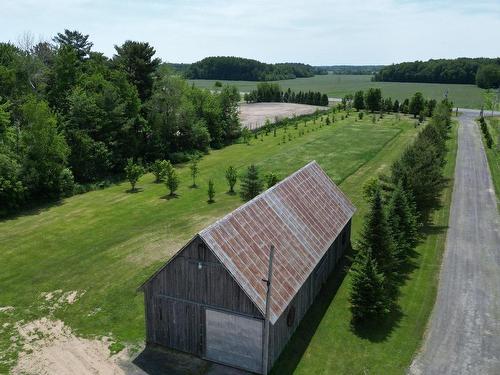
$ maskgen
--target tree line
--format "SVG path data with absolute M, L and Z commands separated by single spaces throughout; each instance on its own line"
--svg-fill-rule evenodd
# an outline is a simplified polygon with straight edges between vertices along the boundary
M 476 84 L 482 88 L 495 88 L 500 86 L 500 58 L 460 58 L 456 59 L 433 59 L 426 61 L 418 61 L 393 64 L 382 68 L 373 77 L 373 81 L 404 82 L 448 83 L 457 84 Z
M 352 269 L 350 298 L 353 321 L 356 325 L 365 324 L 384 317 L 388 313 L 397 309 L 397 301 L 399 290 L 409 271 L 414 251 L 422 234 L 420 229 L 428 219 L 431 212 L 438 207 L 442 190 L 446 186 L 443 171 L 446 155 L 446 143 L 451 125 L 451 105 L 446 100 L 436 106 L 433 116 L 414 141 L 391 167 L 389 175 L 384 175 L 370 181 L 363 188 L 370 207 L 365 219 L 360 241 L 357 245 L 357 250 Z
M 411 114 L 422 122 L 425 117 L 431 117 L 437 104 L 436 99 L 426 99 L 421 92 L 416 92 L 410 99 L 406 98 L 401 103 L 397 99 L 393 101 L 390 97 L 383 98 L 381 88 L 370 88 L 365 92 L 362 90 L 357 91 L 354 95 L 350 94 L 343 96 L 341 104 L 345 110 L 353 108 L 358 111 L 367 110 L 371 112 L 391 113 L 392 112 L 396 113 Z M 450 106 L 453 103 L 449 102 Z
M 286 91 L 282 91 L 279 84 L 275 83 L 262 82 L 257 85 L 257 89 L 244 94 L 244 99 L 247 103 L 258 102 L 273 102 L 296 103 L 313 105 L 324 106 L 328 106 L 328 96 L 319 92 L 307 91 L 309 92 L 294 92 L 289 87 Z
M 228 80 L 263 81 L 268 81 L 311 77 L 318 73 L 318 70 L 309 65 L 300 63 L 288 63 L 268 64 L 256 60 L 231 56 L 215 56 L 208 57 L 190 65 L 185 71 L 186 77 L 190 79 L 205 79 Z M 177 64 L 177 68 L 183 68 Z
M 166 67 L 155 55 L 155 49 L 146 42 L 127 41 L 116 47 L 112 59 L 92 50 L 93 45 L 88 36 L 76 31 L 65 30 L 50 41 L 34 42 L 29 33 L 16 45 L 0 42 L 0 216 L 40 201 L 56 199 L 123 173 L 127 160 L 140 161 L 146 165 L 160 158 L 176 162 L 188 160 L 194 153 L 207 152 L 209 148 L 219 148 L 231 143 L 239 137 L 241 132 L 237 106 L 240 96 L 235 87 L 225 86 L 214 92 L 193 87 Z
M 378 72 L 382 68 L 385 66 L 381 65 L 358 65 L 360 66 L 354 65 L 334 65 L 330 66 L 321 66 L 315 67 L 323 72 L 340 75 L 372 75 Z

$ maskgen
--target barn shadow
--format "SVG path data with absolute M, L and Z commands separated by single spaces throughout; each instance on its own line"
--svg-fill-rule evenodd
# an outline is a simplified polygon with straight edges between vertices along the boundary
M 207 361 L 193 355 L 156 345 L 147 345 L 144 350 L 135 357 L 132 362 L 126 363 L 120 363 L 120 366 L 126 375 L 162 375 L 166 374 L 173 375 L 251 375 L 250 373 L 230 367 Z
M 276 375 L 293 373 L 301 359 L 325 314 L 349 270 L 352 264 L 353 252 L 352 248 L 349 248 L 339 262 L 335 270 L 324 285 L 315 301 L 311 306 L 275 364 L 270 374 Z

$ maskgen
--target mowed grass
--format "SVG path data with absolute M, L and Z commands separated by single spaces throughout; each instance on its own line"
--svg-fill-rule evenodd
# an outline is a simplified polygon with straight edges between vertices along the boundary
M 483 143 L 486 153 L 491 174 L 496 194 L 497 200 L 497 205 L 500 210 L 500 117 L 490 117 L 486 119 L 491 136 L 493 140 L 493 145 L 491 149 L 487 148 L 486 143 L 483 136 Z
M 398 121 L 390 115 L 373 125 L 369 116 L 358 122 L 353 117 L 319 128 L 319 121 L 309 122 L 304 136 L 297 137 L 298 130 L 288 127 L 288 133 L 293 133 L 293 139 L 282 144 L 283 128 L 276 138 L 271 134 L 261 139 L 252 139 L 251 145 L 238 144 L 211 153 L 200 162 L 199 188 L 192 189 L 187 166 L 180 166 L 181 187 L 176 198 L 168 200 L 165 185 L 153 183 L 153 175 L 146 175 L 138 183 L 139 193 L 128 193 L 129 185 L 125 183 L 105 189 L 66 199 L 61 203 L 0 222 L 0 286 L 0 306 L 14 306 L 14 312 L 0 315 L 0 352 L 9 353 L 0 364 L 0 372 L 7 371 L 15 359 L 16 351 L 12 349 L 10 337 L 16 333 L 12 325 L 22 319 L 28 321 L 46 315 L 40 293 L 59 289 L 85 291 L 84 295 L 74 304 L 55 311 L 54 317 L 61 319 L 78 334 L 84 336 L 110 336 L 119 343 L 136 344 L 144 341 L 143 295 L 135 289 L 156 269 L 198 231 L 242 203 L 239 196 L 225 194 L 224 170 L 230 163 L 242 169 L 252 163 L 258 164 L 263 174 L 274 170 L 282 179 L 314 158 L 349 196 L 359 210 L 354 219 L 354 239 L 358 234 L 366 206 L 361 194 L 364 181 L 389 167 L 417 133 L 412 120 L 403 119 Z M 360 338 L 350 331 L 347 297 L 348 286 L 345 280 L 333 301 L 324 294 L 315 306 L 277 367 L 275 373 L 358 373 L 365 367 L 375 374 L 380 369 L 400 370 L 408 365 L 421 337 L 435 297 L 436 277 L 445 234 L 442 230 L 435 233 L 422 245 L 421 268 L 414 273 L 404 290 L 402 303 L 404 316 L 387 339 L 379 342 Z M 206 192 L 208 178 L 215 178 L 216 203 L 208 205 Z M 306 326 L 318 321 L 318 328 Z M 385 351 L 395 349 L 393 355 Z
M 403 100 L 412 96 L 415 92 L 420 91 L 428 99 L 433 98 L 437 100 L 443 99 L 445 91 L 448 91 L 448 97 L 453 101 L 455 105 L 464 108 L 480 108 L 483 103 L 482 93 L 485 91 L 474 85 L 452 84 L 412 83 L 384 82 L 371 82 L 372 75 L 318 75 L 313 77 L 274 81 L 280 85 L 283 90 L 290 88 L 295 91 L 306 91 L 310 90 L 325 93 L 330 97 L 340 98 L 347 94 L 353 93 L 359 90 L 366 90 L 371 87 L 376 87 L 381 88 L 384 97 L 390 97 L 393 99 Z M 256 88 L 258 82 L 246 81 L 220 81 L 226 84 L 236 85 L 241 92 L 248 92 Z M 190 80 L 198 87 L 213 89 L 215 80 Z

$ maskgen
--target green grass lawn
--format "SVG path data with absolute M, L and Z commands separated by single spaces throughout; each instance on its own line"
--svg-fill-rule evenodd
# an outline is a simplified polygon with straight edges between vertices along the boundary
M 492 177 L 497 199 L 497 205 L 500 210 L 500 117 L 491 117 L 486 119 L 489 130 L 493 140 L 493 145 L 491 149 L 487 149 L 486 142 L 483 142 L 487 157 L 489 165 L 490 170 Z
M 294 136 L 293 140 L 282 143 L 283 128 L 279 130 L 277 138 L 270 135 L 258 140 L 252 139 L 251 145 L 238 144 L 211 153 L 200 162 L 199 189 L 192 189 L 187 166 L 179 168 L 181 183 L 178 198 L 168 199 L 164 184 L 154 184 L 152 175 L 146 175 L 138 183 L 139 193 L 126 193 L 130 186 L 125 183 L 70 198 L 55 204 L 0 222 L 0 306 L 11 306 L 16 309 L 10 313 L 0 313 L 0 361 L 0 372 L 8 370 L 15 360 L 16 352 L 9 338 L 16 333 L 12 325 L 22 319 L 27 321 L 44 316 L 47 312 L 41 293 L 61 289 L 65 291 L 77 290 L 86 293 L 75 303 L 56 310 L 53 317 L 61 319 L 78 334 L 84 336 L 112 336 L 118 343 L 139 344 L 144 340 L 143 296 L 135 290 L 147 277 L 198 231 L 219 217 L 241 205 L 239 197 L 225 193 L 224 169 L 231 163 L 242 169 L 251 163 L 257 164 L 263 173 L 275 171 L 282 179 L 314 158 L 359 207 L 354 222 L 354 237 L 356 237 L 366 207 L 361 197 L 362 184 L 366 179 L 387 168 L 417 133 L 412 120 L 397 120 L 390 115 L 373 125 L 369 116 L 359 122 L 352 117 L 321 128 L 309 122 L 305 136 L 297 137 L 298 130 L 287 128 Z M 345 371 L 367 367 L 376 374 L 381 369 L 400 370 L 407 366 L 422 335 L 435 295 L 436 278 L 445 232 L 436 230 L 419 249 L 421 268 L 414 272 L 404 291 L 402 304 L 404 316 L 389 338 L 379 343 L 357 337 L 348 328 L 347 286 L 345 281 L 320 320 L 319 328 L 310 330 L 312 338 L 296 367 L 297 373 L 312 373 L 319 369 Z M 210 177 L 215 180 L 216 203 L 207 205 L 207 181 Z M 446 225 L 447 213 L 443 210 L 437 214 L 437 225 Z M 284 356 L 292 356 L 296 348 L 292 347 Z M 280 368 L 286 368 L 286 361 L 281 361 Z
M 384 97 L 390 97 L 394 99 L 403 100 L 412 96 L 415 92 L 419 91 L 423 93 L 426 98 L 442 99 L 445 91 L 448 90 L 450 99 L 459 107 L 468 108 L 480 108 L 483 103 L 482 94 L 485 91 L 474 85 L 452 84 L 412 83 L 382 82 L 371 82 L 371 75 L 319 75 L 309 78 L 301 78 L 288 80 L 276 81 L 285 91 L 288 87 L 295 91 L 306 91 L 311 90 L 326 93 L 331 97 L 342 97 L 346 94 L 353 93 L 359 90 L 365 90 L 371 87 L 380 87 Z M 241 92 L 247 92 L 256 88 L 258 82 L 244 81 L 223 81 L 224 83 L 236 85 Z M 213 89 L 215 80 L 191 80 L 196 86 Z

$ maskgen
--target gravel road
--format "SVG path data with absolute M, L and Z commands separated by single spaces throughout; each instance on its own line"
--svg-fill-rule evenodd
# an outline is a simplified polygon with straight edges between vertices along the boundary
M 474 121 L 479 111 L 465 110 L 460 117 L 459 140 L 454 186 L 446 246 L 440 273 L 439 287 L 436 303 L 429 324 L 423 348 L 409 369 L 410 374 L 500 374 L 500 222 L 493 185 L 481 139 L 480 131 Z

